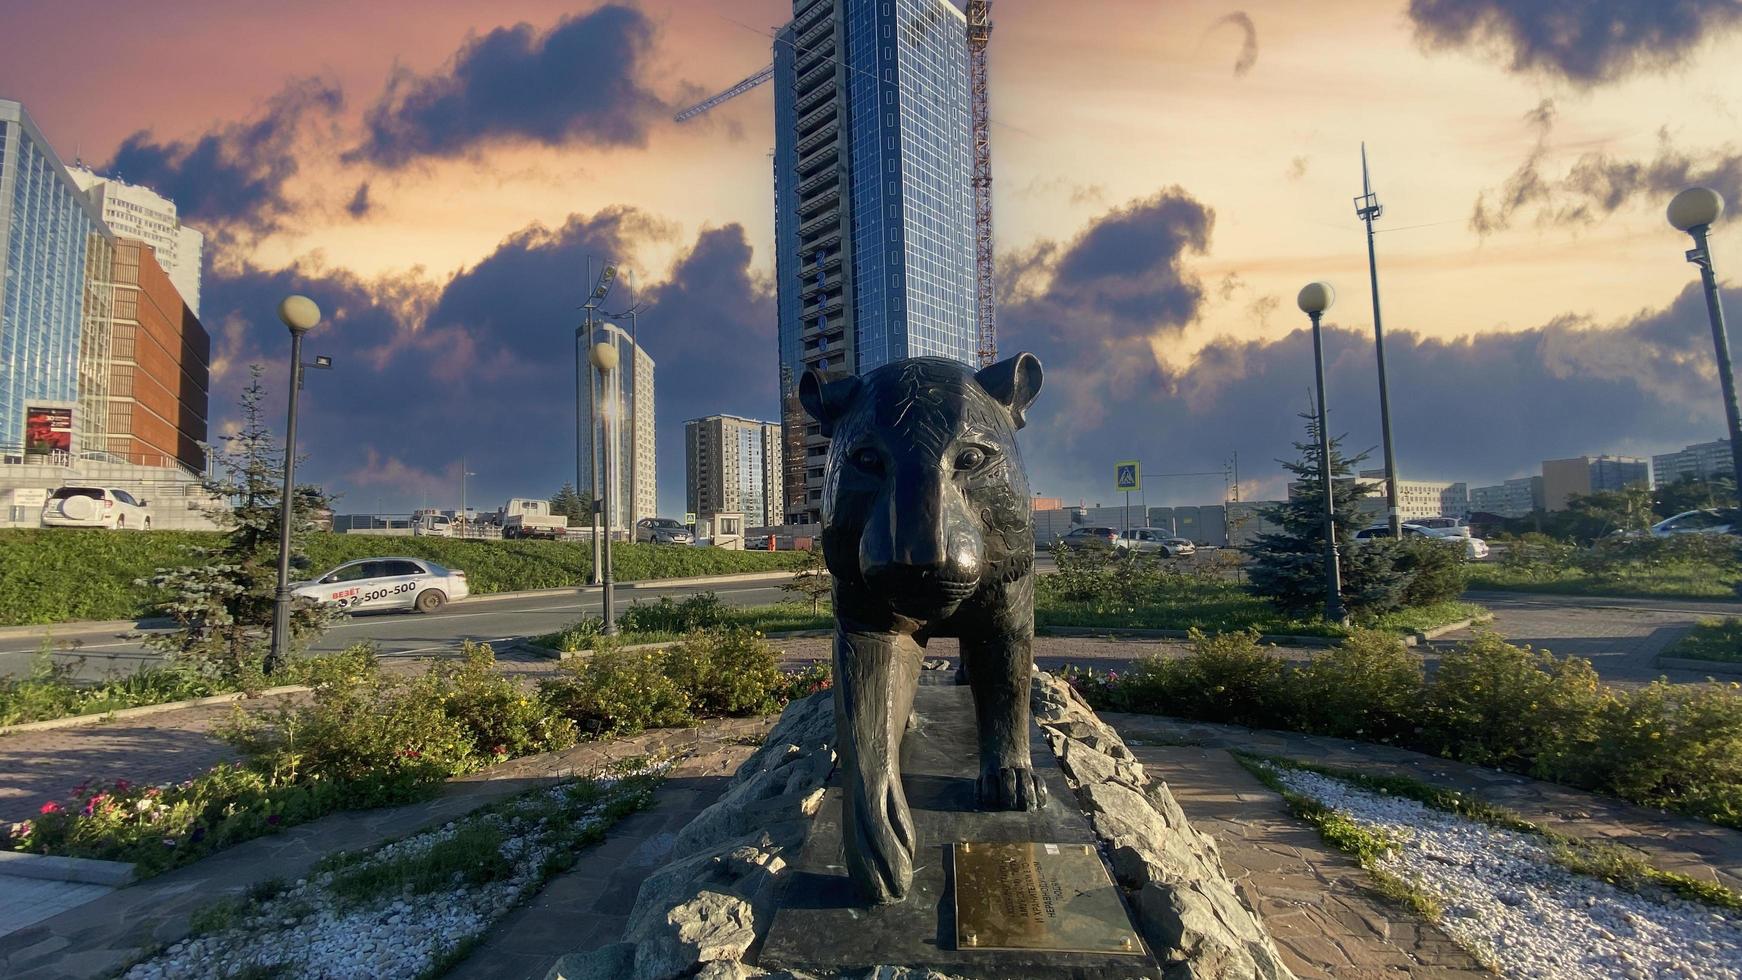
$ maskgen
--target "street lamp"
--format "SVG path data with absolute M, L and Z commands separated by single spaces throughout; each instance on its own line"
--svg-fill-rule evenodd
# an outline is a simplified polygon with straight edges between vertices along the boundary
M 294 477 L 298 396 L 302 380 L 301 352 L 303 336 L 320 322 L 320 309 L 310 298 L 293 294 L 279 304 L 278 315 L 291 334 L 291 362 L 285 447 L 283 488 L 281 497 L 280 534 L 274 614 L 270 650 L 262 670 L 271 675 L 283 664 L 289 645 L 291 595 L 289 589 L 289 556 L 293 515 Z
M 459 521 L 460 537 L 466 538 L 469 524 L 467 504 L 466 483 L 467 478 L 477 474 L 467 469 L 466 460 L 462 457 L 460 471 L 461 487 Z
M 1686 260 L 1700 267 L 1727 418 L 1734 476 L 1738 487 L 1742 487 L 1742 413 L 1739 408 L 1727 335 L 1717 280 L 1710 253 L 1708 239 L 1708 228 L 1722 215 L 1724 204 L 1722 197 L 1715 191 L 1705 187 L 1692 187 L 1679 192 L 1668 205 L 1667 217 L 1671 226 L 1688 233 L 1696 246 L 1685 253 Z
M 1368 252 L 1382 429 L 1383 454 L 1385 467 L 1388 522 L 1393 540 L 1402 537 L 1399 480 L 1393 443 L 1379 287 L 1377 276 L 1373 223 L 1384 211 L 1371 185 L 1363 142 L 1362 146 L 1363 194 L 1354 199 L 1357 216 L 1365 222 Z
M 1324 496 L 1325 532 L 1326 599 L 1324 616 L 1327 621 L 1346 624 L 1348 618 L 1340 594 L 1340 578 L 1339 557 L 1336 538 L 1333 478 L 1331 468 L 1321 322 L 1322 314 L 1335 302 L 1335 290 L 1327 282 L 1313 282 L 1302 288 L 1297 299 L 1298 307 L 1311 318 L 1317 394 L 1317 420 L 1322 491 Z
M 621 403 L 613 384 L 618 379 L 614 374 L 619 358 L 617 347 L 614 341 L 596 343 L 591 347 L 590 360 L 599 373 L 599 386 L 606 402 L 602 424 L 607 447 L 603 456 L 604 512 L 604 537 L 601 564 L 597 571 L 602 571 L 602 605 L 603 633 L 613 636 L 617 631 L 614 616 L 614 587 L 611 555 L 612 541 L 612 523 L 616 508 L 618 439 L 614 430 L 620 411 Z

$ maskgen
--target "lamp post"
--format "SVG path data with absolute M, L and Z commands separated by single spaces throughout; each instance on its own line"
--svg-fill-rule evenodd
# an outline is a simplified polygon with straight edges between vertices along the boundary
M 1742 487 L 1742 413 L 1739 409 L 1727 334 L 1716 275 L 1710 253 L 1708 238 L 1709 227 L 1722 215 L 1724 203 L 1718 192 L 1702 187 L 1692 187 L 1679 192 L 1668 205 L 1667 217 L 1671 226 L 1688 233 L 1696 246 L 1685 253 L 1686 260 L 1699 266 L 1712 333 L 1719 377 L 1726 411 L 1734 477 L 1738 487 Z
M 1399 480 L 1393 444 L 1379 288 L 1377 277 L 1373 222 L 1383 213 L 1383 208 L 1370 185 L 1364 142 L 1362 146 L 1363 194 L 1354 199 L 1357 214 L 1365 223 L 1366 227 L 1381 415 L 1383 451 L 1385 468 L 1388 523 L 1393 540 L 1402 537 Z
M 298 396 L 302 379 L 301 353 L 303 336 L 320 322 L 320 309 L 311 299 L 300 295 L 291 295 L 279 304 L 278 315 L 291 334 L 291 361 L 285 446 L 283 487 L 281 497 L 280 533 L 274 613 L 270 649 L 262 670 L 270 676 L 283 664 L 289 647 L 291 596 L 289 589 L 289 557 L 292 525 Z
M 466 459 L 462 456 L 460 473 L 461 481 L 460 508 L 459 517 L 460 536 L 463 538 L 467 536 L 467 528 L 469 524 L 467 504 L 466 481 L 468 477 L 476 474 L 467 470 Z
M 1340 594 L 1340 569 L 1336 536 L 1333 476 L 1331 468 L 1321 322 L 1322 313 L 1334 303 L 1335 291 L 1327 282 L 1312 282 L 1302 289 L 1297 298 L 1298 307 L 1311 318 L 1314 351 L 1321 483 L 1324 497 L 1325 537 L 1326 596 L 1324 618 L 1331 622 L 1346 623 L 1348 618 Z
M 599 386 L 606 400 L 602 426 L 605 430 L 606 450 L 603 455 L 605 530 L 602 557 L 602 605 L 603 633 L 613 636 L 617 631 L 614 616 L 614 587 L 611 557 L 611 538 L 612 518 L 615 512 L 617 453 L 618 440 L 612 430 L 620 412 L 620 399 L 616 397 L 613 386 L 619 355 L 614 341 L 595 343 L 591 349 L 590 359 L 599 372 Z

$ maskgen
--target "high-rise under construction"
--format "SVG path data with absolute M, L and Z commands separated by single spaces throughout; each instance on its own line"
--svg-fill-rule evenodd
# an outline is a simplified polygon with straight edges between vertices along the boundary
M 775 184 L 780 374 L 787 520 L 794 523 L 818 522 L 826 442 L 797 402 L 798 381 L 813 366 L 832 376 L 858 374 L 909 356 L 938 356 L 979 364 L 977 250 L 968 20 L 950 0 L 794 0 L 794 18 L 777 36 L 774 51 L 776 118 Z

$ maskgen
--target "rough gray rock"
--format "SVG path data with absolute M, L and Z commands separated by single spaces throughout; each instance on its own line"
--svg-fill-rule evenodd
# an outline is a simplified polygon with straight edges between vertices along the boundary
M 568 954 L 559 959 L 546 976 L 546 980 L 615 980 L 630 975 L 633 971 L 635 952 L 634 946 L 629 943 L 619 942 L 588 952 Z
M 1214 840 L 1192 827 L 1164 783 L 1151 783 L 1115 730 L 1101 721 L 1072 687 L 1040 671 L 1034 674 L 1032 708 L 1095 830 L 1106 846 L 1116 880 L 1134 896 L 1141 931 L 1162 960 L 1169 980 L 1294 980 L 1260 919 L 1241 899 L 1223 869 Z

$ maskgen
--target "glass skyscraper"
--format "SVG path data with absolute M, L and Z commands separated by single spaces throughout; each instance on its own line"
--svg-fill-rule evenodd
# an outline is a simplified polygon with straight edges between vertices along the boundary
M 103 448 L 107 405 L 108 340 L 112 298 L 112 237 L 95 205 L 81 192 L 19 102 L 0 100 L 0 254 L 4 259 L 4 276 L 0 278 L 0 461 L 24 458 L 26 408 L 72 407 L 73 451 Z
M 783 446 L 788 520 L 800 523 L 817 521 L 825 442 L 797 403 L 797 385 L 805 370 L 814 366 L 830 375 L 858 374 L 909 356 L 940 356 L 976 364 L 976 286 L 967 18 L 950 0 L 795 0 L 793 19 L 775 42 L 776 155 L 776 241 Z

